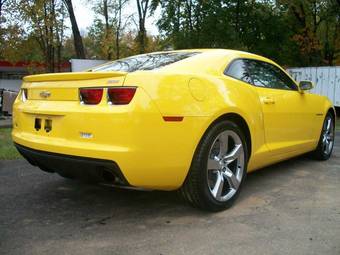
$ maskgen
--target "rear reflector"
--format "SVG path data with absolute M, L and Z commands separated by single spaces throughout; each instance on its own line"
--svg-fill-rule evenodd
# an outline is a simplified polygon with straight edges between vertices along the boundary
M 82 88 L 84 89 L 80 89 L 80 98 L 82 103 L 90 105 L 95 105 L 100 103 L 103 95 L 103 88 Z
M 178 116 L 163 116 L 163 120 L 167 122 L 179 122 L 183 121 L 184 117 Z
M 134 96 L 136 91 L 136 87 L 115 87 L 113 88 L 109 88 L 108 90 L 108 94 L 109 102 L 115 105 L 125 105 L 130 103 Z

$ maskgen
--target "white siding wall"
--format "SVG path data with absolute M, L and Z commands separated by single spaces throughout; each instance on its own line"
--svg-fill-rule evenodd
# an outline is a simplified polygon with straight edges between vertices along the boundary
M 340 107 L 340 66 L 336 67 L 317 67 L 295 68 L 289 68 L 288 71 L 293 78 L 298 82 L 302 80 L 309 80 L 313 82 L 316 86 L 311 92 L 317 94 L 326 96 L 332 101 L 334 105 Z
M 84 71 L 91 68 L 105 63 L 109 61 L 107 60 L 97 60 L 79 59 L 72 59 L 70 60 L 71 64 L 71 68 L 72 72 L 79 72 Z

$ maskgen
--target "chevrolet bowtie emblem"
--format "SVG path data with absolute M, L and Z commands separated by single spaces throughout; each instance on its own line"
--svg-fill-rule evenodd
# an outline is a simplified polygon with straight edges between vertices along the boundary
M 45 98 L 45 99 L 51 96 L 51 93 L 48 91 L 43 91 L 40 93 L 40 97 Z

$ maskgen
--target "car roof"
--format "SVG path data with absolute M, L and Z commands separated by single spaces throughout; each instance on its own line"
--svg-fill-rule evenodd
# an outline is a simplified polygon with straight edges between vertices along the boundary
M 162 51 L 150 53 L 146 53 L 149 54 L 174 53 L 179 52 L 194 52 L 201 53 L 180 61 L 174 63 L 161 68 L 156 70 L 159 71 L 164 72 L 189 73 L 187 72 L 205 74 L 218 75 L 222 74 L 227 66 L 234 60 L 240 58 L 252 59 L 259 60 L 271 63 L 278 66 L 276 63 L 269 59 L 259 55 L 243 51 L 234 50 L 228 49 L 185 49 L 181 50 L 176 50 Z
M 230 49 L 210 48 L 205 48 L 201 49 L 197 48 L 199 49 L 189 49 L 175 50 L 161 51 L 149 53 L 146 54 L 153 54 L 166 53 L 185 52 L 196 52 L 203 53 L 206 55 L 213 55 L 218 54 L 229 55 L 234 57 L 237 56 L 241 58 L 246 58 L 263 59 L 269 62 L 273 61 L 260 55 L 244 51 Z
M 157 69 L 149 70 L 147 72 L 176 73 L 184 73 L 216 75 L 222 75 L 227 67 L 233 60 L 241 58 L 248 59 L 252 59 L 259 60 L 271 63 L 277 66 L 283 70 L 280 66 L 271 60 L 262 56 L 255 54 L 243 51 L 228 49 L 220 49 L 210 48 L 208 49 L 192 49 L 172 50 L 160 51 L 142 54 L 129 57 L 130 58 L 146 55 L 160 54 L 173 53 L 201 53 L 199 54 L 194 54 L 189 57 L 173 63 L 169 64 Z M 144 72 L 147 70 L 141 70 L 140 71 Z M 107 65 L 108 63 L 103 64 Z

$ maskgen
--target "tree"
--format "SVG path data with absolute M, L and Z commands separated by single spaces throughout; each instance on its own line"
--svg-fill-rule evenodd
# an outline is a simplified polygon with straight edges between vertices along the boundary
M 119 59 L 120 57 L 120 44 L 121 30 L 126 26 L 128 19 L 127 17 L 125 24 L 123 26 L 122 17 L 122 12 L 123 8 L 128 1 L 129 0 L 118 0 L 118 4 L 117 9 L 118 13 L 117 16 L 117 20 L 116 35 L 115 33 L 116 39 L 116 59 Z
M 87 37 L 84 37 L 84 41 L 86 45 L 87 51 L 89 58 L 107 59 L 109 46 L 106 41 L 105 28 L 104 22 L 100 19 L 96 18 L 93 23 L 89 29 Z
M 24 19 L 32 24 L 32 33 L 34 37 L 38 43 L 43 54 L 47 68 L 46 68 L 48 72 L 54 72 L 54 34 L 55 16 L 55 1 L 53 0 L 46 1 L 42 0 L 34 1 L 32 0 L 26 1 L 23 0 L 19 2 L 19 8 L 21 8 Z
M 34 38 L 38 44 L 41 52 L 41 56 L 46 65 L 46 71 L 50 72 L 54 72 L 58 70 L 60 65 L 62 45 L 64 30 L 64 19 L 65 15 L 62 2 L 57 0 L 20 0 L 17 4 L 16 9 L 20 10 L 20 15 L 24 22 L 21 27 L 24 27 L 26 23 L 31 24 L 25 32 L 27 38 Z
M 108 0 L 103 0 L 103 13 L 105 21 L 105 37 L 106 41 L 110 46 L 109 40 L 111 40 L 112 36 L 112 27 L 109 22 L 108 4 Z M 112 53 L 113 55 L 112 48 L 113 47 L 108 47 L 107 55 L 107 59 L 110 60 L 112 59 Z
M 4 60 L 12 62 L 23 61 L 42 61 L 41 55 L 42 56 L 38 43 L 35 38 L 34 38 L 28 34 L 26 29 L 24 29 L 24 22 L 22 16 L 18 10 L 18 2 L 9 0 L 3 1 L 1 0 L 2 15 L 0 18 L 1 19 L 0 26 L 0 60 Z
M 58 72 L 62 71 L 61 70 L 62 54 L 64 38 L 64 31 L 65 27 L 64 25 L 64 21 L 66 14 L 65 15 L 64 5 L 61 5 L 60 7 L 60 11 L 61 17 L 59 23 L 56 27 L 56 42 L 57 60 L 57 64 Z
M 138 34 L 137 36 L 139 44 L 139 53 L 145 53 L 147 41 L 147 34 L 145 26 L 146 18 L 148 13 L 150 0 L 136 0 L 138 13 Z
M 96 18 L 83 39 L 80 35 L 71 0 L 0 0 L 1 25 L 0 34 L 0 59 L 15 61 L 20 60 L 36 61 L 46 63 L 46 72 L 60 71 L 60 63 L 74 57 L 83 58 L 85 51 L 90 58 L 113 59 L 129 56 L 134 54 L 166 49 L 207 48 L 227 48 L 250 51 L 273 59 L 286 66 L 331 65 L 340 64 L 340 0 L 215 0 L 136 0 L 136 2 L 127 0 L 95 0 L 90 2 L 96 14 Z M 157 22 L 160 32 L 159 36 L 149 36 L 146 31 L 146 21 L 157 8 L 161 9 L 161 17 Z M 125 15 L 124 9 L 128 2 L 136 3 L 136 21 Z M 65 31 L 65 21 L 69 13 L 72 26 L 73 39 Z M 135 21 L 137 29 L 132 29 L 129 21 Z
M 97 15 L 95 20 L 89 31 L 89 36 L 100 45 L 102 53 L 104 54 L 104 58 L 110 60 L 114 58 L 120 58 L 120 51 L 121 35 L 126 27 L 131 17 L 124 17 L 124 23 L 122 12 L 128 0 L 98 0 L 93 3 L 93 10 Z
M 176 49 L 213 47 L 246 50 L 266 56 L 286 65 L 295 65 L 293 66 L 333 64 L 338 57 L 340 33 L 339 29 L 340 19 L 339 0 L 249 0 L 245 1 L 235 0 L 212 0 L 208 1 L 198 0 L 152 0 L 151 5 L 153 10 L 160 6 L 162 14 L 157 24 L 162 35 L 171 47 Z
M 325 9 L 324 20 L 320 23 L 319 27 L 318 36 L 320 40 L 324 61 L 328 65 L 333 65 L 337 64 L 336 61 L 340 54 L 340 0 L 334 1 L 330 1 L 329 0 Z
M 86 58 L 85 57 L 85 52 L 83 44 L 82 37 L 80 33 L 79 29 L 75 16 L 73 7 L 72 0 L 63 0 L 63 1 L 65 4 L 68 11 L 71 23 L 73 36 L 74 40 L 74 46 L 77 58 L 82 59 Z

